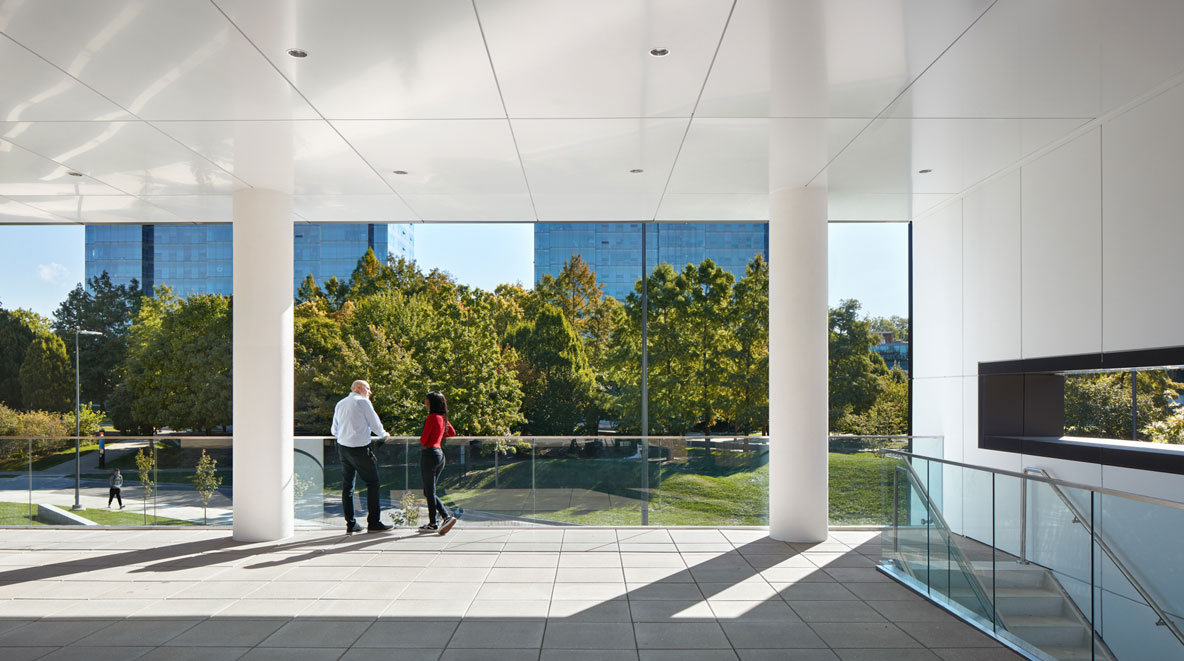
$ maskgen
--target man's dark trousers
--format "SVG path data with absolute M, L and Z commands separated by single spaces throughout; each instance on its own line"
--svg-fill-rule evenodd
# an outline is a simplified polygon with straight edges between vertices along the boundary
M 367 493 L 368 525 L 375 526 L 381 523 L 379 496 L 380 489 L 376 458 L 369 447 L 349 447 L 338 444 L 338 452 L 343 474 L 342 504 L 348 527 L 356 523 L 354 509 L 353 497 L 355 474 L 362 479 L 366 486 Z

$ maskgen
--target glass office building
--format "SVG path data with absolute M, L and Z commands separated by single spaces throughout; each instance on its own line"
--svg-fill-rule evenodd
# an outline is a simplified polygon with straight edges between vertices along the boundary
M 534 266 L 536 283 L 545 274 L 557 275 L 573 254 L 580 254 L 603 285 L 605 294 L 621 300 L 630 293 L 641 276 L 641 223 L 537 223 L 534 234 Z M 748 264 L 757 253 L 768 259 L 768 223 L 646 223 L 646 263 L 650 271 L 661 262 L 668 262 L 679 271 L 689 264 L 698 264 L 708 257 L 738 278 L 743 277 Z
M 232 227 L 228 224 L 203 225 L 87 225 L 85 233 L 85 274 L 87 280 L 106 271 L 115 284 L 126 284 L 136 278 L 147 291 L 158 285 L 168 285 L 178 294 L 184 296 L 209 293 L 230 295 L 233 291 L 232 250 Z M 294 225 L 293 292 L 309 273 L 320 283 L 332 277 L 349 278 L 359 258 L 370 248 L 381 257 L 389 254 L 414 260 L 414 234 L 410 225 L 322 223 Z

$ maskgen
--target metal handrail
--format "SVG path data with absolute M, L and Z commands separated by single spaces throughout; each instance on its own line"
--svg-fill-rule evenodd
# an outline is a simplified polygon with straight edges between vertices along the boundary
M 1184 645 L 1184 634 L 1133 574 L 1119 555 L 1094 528 L 1087 520 L 1085 515 L 1054 482 L 1049 482 L 1051 488 L 1074 517 L 1075 522 L 1080 524 L 1087 532 L 1091 538 L 1108 557 L 1159 618 L 1157 625 L 1165 626 L 1182 645 Z M 1045 469 L 1033 467 L 1025 467 L 1023 471 L 1025 475 L 1035 472 L 1050 480 L 1054 479 Z M 1026 534 L 1026 519 L 1021 532 L 1021 540 L 1025 542 Z M 1023 518 L 1027 519 L 1025 510 Z
M 973 567 L 963 553 L 960 547 L 952 541 L 952 530 L 942 514 L 935 504 L 917 472 L 910 462 L 903 462 L 903 468 L 909 473 L 933 516 L 950 537 L 949 548 L 955 551 L 956 561 L 964 570 L 972 587 L 983 606 L 989 608 L 993 621 L 1006 628 L 1006 625 L 996 607 L 979 578 L 974 572 Z M 893 496 L 895 504 L 897 496 L 894 492 Z M 896 468 L 901 469 L 902 465 Z
M 927 461 L 992 473 L 1032 481 L 1058 485 L 1062 487 L 1092 491 L 1101 494 L 1115 496 L 1184 511 L 1184 503 L 1107 488 L 1066 481 L 1058 478 L 1030 475 L 1025 473 L 931 457 L 896 449 L 887 448 L 875 450 L 880 454 L 890 454 L 904 457 L 917 458 Z

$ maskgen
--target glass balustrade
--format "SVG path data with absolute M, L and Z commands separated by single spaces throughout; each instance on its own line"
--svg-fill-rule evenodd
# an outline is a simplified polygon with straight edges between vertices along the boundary
M 1119 659 L 1184 658 L 1184 618 L 1184 573 L 1174 558 L 1184 532 L 1184 504 L 1058 480 L 1046 471 L 1030 468 L 1020 472 L 991 469 L 898 450 L 883 450 L 879 455 L 885 464 L 884 501 L 894 504 L 882 534 L 882 569 L 950 611 L 1037 659 Z

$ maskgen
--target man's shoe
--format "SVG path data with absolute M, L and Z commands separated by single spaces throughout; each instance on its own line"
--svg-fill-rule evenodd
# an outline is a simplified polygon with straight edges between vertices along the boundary
M 440 526 L 438 533 L 439 535 L 443 535 L 447 533 L 455 524 L 457 520 L 455 517 L 450 516 L 445 518 Z
M 435 524 L 430 523 L 421 526 L 417 529 L 421 532 L 427 533 L 430 532 L 437 532 L 439 527 Z
M 347 534 L 360 533 L 364 532 L 365 530 L 362 526 L 356 523 L 352 523 L 347 525 Z
M 370 524 L 367 529 L 367 532 L 384 532 L 392 530 L 395 527 L 392 525 L 380 522 L 376 524 Z

